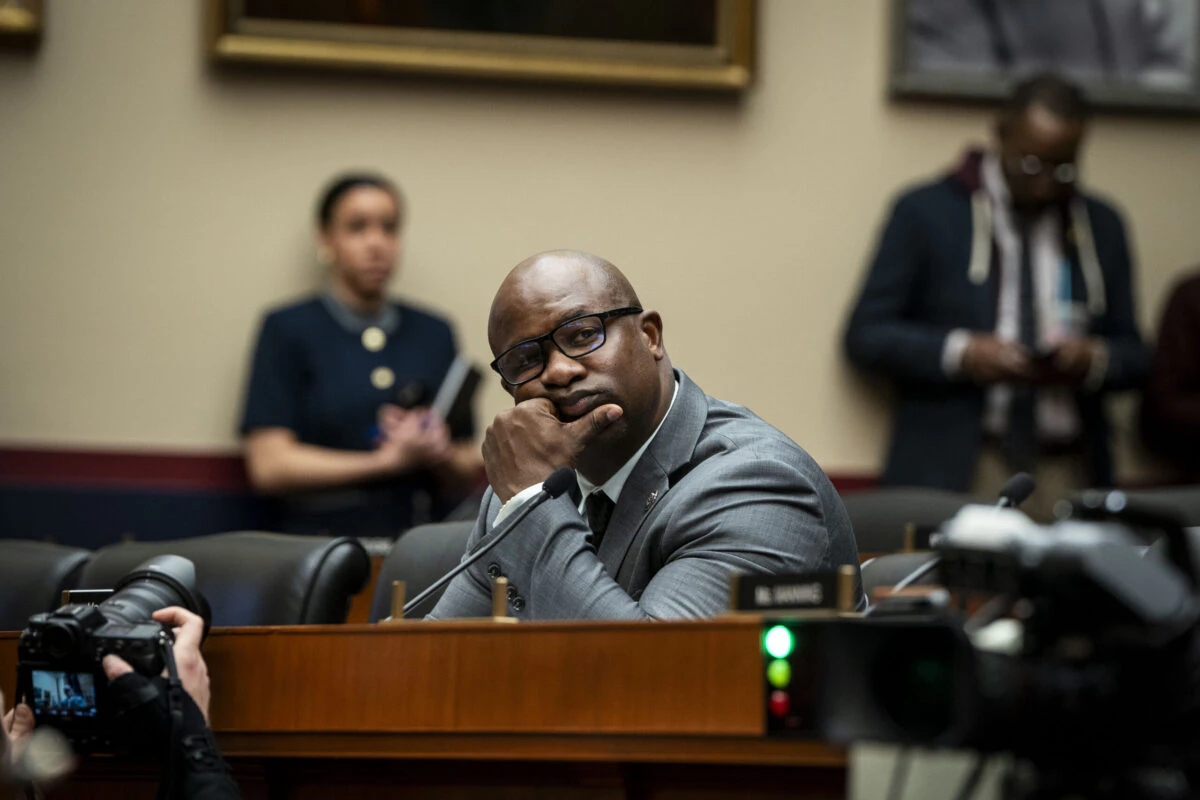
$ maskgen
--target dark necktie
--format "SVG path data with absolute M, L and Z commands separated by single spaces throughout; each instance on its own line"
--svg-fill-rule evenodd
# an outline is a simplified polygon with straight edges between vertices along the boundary
M 588 496 L 586 503 L 586 510 L 589 526 L 593 533 L 591 538 L 593 546 L 598 550 L 612 514 L 615 504 L 603 491 L 596 491 Z
M 1036 393 L 1032 386 L 1023 385 L 1013 387 L 1006 440 L 1008 466 L 1015 471 L 1032 469 L 1036 463 L 1038 447 L 1036 428 Z M 1030 238 L 1031 226 L 1026 222 L 1020 225 L 1021 241 L 1021 257 L 1019 277 L 1019 341 L 1031 355 L 1037 351 L 1037 318 L 1031 244 Z

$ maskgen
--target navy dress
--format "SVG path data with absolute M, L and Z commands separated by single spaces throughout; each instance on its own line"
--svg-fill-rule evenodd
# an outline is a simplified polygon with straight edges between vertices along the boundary
M 397 394 L 424 392 L 430 400 L 456 357 L 455 343 L 450 325 L 440 317 L 405 304 L 390 303 L 383 316 L 386 341 L 380 347 L 378 334 L 372 342 L 374 351 L 364 344 L 363 330 L 373 325 L 359 322 L 327 296 L 319 296 L 269 312 L 263 322 L 255 350 L 240 430 L 243 436 L 256 429 L 275 427 L 290 429 L 302 443 L 338 450 L 368 451 L 374 448 L 380 405 L 397 402 Z M 281 502 L 281 530 L 293 533 L 394 537 L 414 524 L 437 520 L 451 509 L 439 505 L 433 474 L 418 472 L 387 480 L 288 495 Z M 468 439 L 474 436 L 474 424 L 469 418 L 451 424 L 452 439 Z

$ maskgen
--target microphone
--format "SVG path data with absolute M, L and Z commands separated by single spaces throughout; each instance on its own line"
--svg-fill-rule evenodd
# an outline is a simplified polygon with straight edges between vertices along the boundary
M 477 544 L 475 549 L 467 553 L 459 564 L 403 606 L 402 617 L 455 577 L 467 569 L 493 548 L 517 527 L 534 509 L 550 499 L 557 498 L 577 483 L 574 471 L 564 466 L 550 475 L 542 485 L 542 490 L 520 508 L 499 534 L 489 537 Z
M 1025 472 L 1019 472 L 1011 477 L 1000 490 L 996 509 L 1016 508 L 1030 496 L 1036 488 L 1036 482 L 1032 476 Z M 891 593 L 896 594 L 938 566 L 942 560 L 941 556 L 936 556 L 911 572 L 894 586 Z
M 1026 472 L 1019 472 L 1011 477 L 1002 488 L 999 493 L 999 501 L 995 508 L 1017 508 L 1036 490 L 1036 480 Z

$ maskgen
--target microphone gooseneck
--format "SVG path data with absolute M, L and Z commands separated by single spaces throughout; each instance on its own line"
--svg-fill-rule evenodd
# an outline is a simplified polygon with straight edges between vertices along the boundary
M 577 481 L 573 469 L 562 467 L 551 474 L 542 485 L 542 490 L 519 509 L 511 520 L 506 522 L 504 530 L 494 536 L 485 536 L 475 549 L 466 553 L 462 561 L 451 570 L 403 606 L 402 615 L 406 615 L 414 608 L 436 591 L 467 569 L 518 527 L 519 523 L 538 506 L 550 499 L 557 498 L 567 491 Z

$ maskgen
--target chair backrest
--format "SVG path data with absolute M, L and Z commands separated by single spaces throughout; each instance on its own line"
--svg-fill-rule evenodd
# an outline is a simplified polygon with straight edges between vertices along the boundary
M 868 598 L 872 598 L 873 591 L 880 587 L 894 586 L 937 556 L 934 552 L 925 551 L 906 553 L 894 553 L 880 556 L 864 562 L 861 566 L 863 589 Z M 936 585 L 938 580 L 936 568 L 931 570 L 910 584 L 915 586 Z
M 844 494 L 842 498 L 852 525 L 859 553 L 884 553 L 902 550 L 905 526 L 911 522 L 920 531 L 930 531 L 956 514 L 961 507 L 977 500 L 969 495 L 922 487 L 890 487 Z
M 82 568 L 92 554 L 87 550 L 34 541 L 5 539 L 0 541 L 0 630 L 23 630 L 32 614 L 52 611 L 60 606 L 60 597 L 63 590 L 72 587 Z
M 352 596 L 363 590 L 370 575 L 370 561 L 362 545 L 356 539 L 301 536 L 258 532 L 234 532 L 171 541 L 122 543 L 98 550 L 81 575 L 78 588 L 109 588 L 148 558 L 170 553 L 188 558 L 195 564 L 197 589 L 208 600 L 214 626 L 245 626 L 344 623 Z
M 464 555 L 466 544 L 474 525 L 473 520 L 430 524 L 414 527 L 400 536 L 381 566 L 369 619 L 373 623 L 390 615 L 391 585 L 395 580 L 405 581 L 406 595 L 410 600 L 459 563 Z M 408 618 L 419 619 L 432 610 L 443 591 L 438 591 L 408 613 Z

